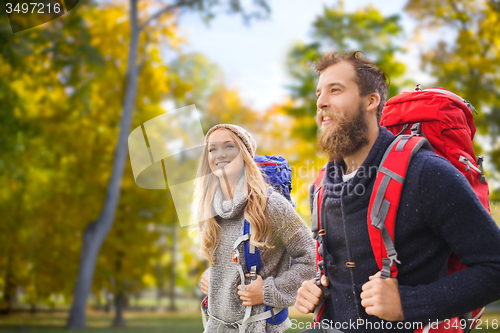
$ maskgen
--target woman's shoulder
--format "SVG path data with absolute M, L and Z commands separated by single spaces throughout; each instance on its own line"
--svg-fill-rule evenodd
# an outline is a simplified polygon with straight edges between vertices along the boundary
M 281 194 L 277 191 L 276 190 L 272 190 L 269 196 L 267 201 L 269 209 L 281 209 L 279 210 L 285 209 L 289 209 L 293 211 L 295 211 L 295 210 L 290 202 Z
M 274 223 L 280 225 L 284 222 L 288 224 L 291 222 L 303 223 L 295 209 L 289 201 L 282 195 L 276 191 L 272 191 L 267 201 L 269 217 Z

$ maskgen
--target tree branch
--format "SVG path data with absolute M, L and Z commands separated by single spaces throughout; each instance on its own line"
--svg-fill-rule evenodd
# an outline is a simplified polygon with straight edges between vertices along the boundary
M 173 10 L 176 8 L 179 8 L 185 6 L 191 6 L 200 1 L 198 0 L 180 0 L 175 3 L 175 4 L 166 6 L 154 14 L 149 18 L 141 25 L 139 27 L 139 32 L 142 32 L 143 29 L 153 21 L 158 18 L 164 14 Z
M 460 14 L 466 15 L 466 13 L 461 11 L 460 10 L 457 6 L 455 2 L 453 1 L 451 1 L 451 5 L 455 11 L 459 16 L 459 18 L 458 18 L 462 26 L 463 31 L 464 30 L 468 30 L 467 28 L 467 24 L 466 20 L 464 20 Z

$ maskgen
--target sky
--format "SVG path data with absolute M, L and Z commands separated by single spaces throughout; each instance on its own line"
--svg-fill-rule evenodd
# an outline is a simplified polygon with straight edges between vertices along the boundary
M 263 20 L 253 20 L 249 26 L 243 24 L 241 17 L 237 15 L 219 15 L 207 26 L 200 18 L 199 14 L 191 13 L 182 15 L 179 21 L 182 34 L 186 36 L 188 43 L 183 48 L 184 52 L 201 52 L 222 68 L 229 87 L 236 88 L 247 105 L 258 111 L 264 111 L 274 104 L 284 102 L 287 95 L 286 85 L 288 79 L 285 68 L 287 52 L 296 41 L 309 42 L 312 29 L 312 24 L 317 16 L 321 14 L 325 5 L 329 7 L 337 3 L 337 1 L 314 0 L 268 0 L 271 10 L 270 18 Z M 402 14 L 406 1 L 377 0 L 375 6 L 381 11 L 383 15 Z M 413 50 L 403 61 L 411 65 L 408 70 L 414 72 L 423 81 L 428 80 L 418 69 L 418 55 L 417 50 Z M 374 2 L 369 0 L 352 0 L 345 2 L 345 9 L 350 12 Z M 406 15 L 401 21 L 407 36 L 411 36 L 414 26 Z

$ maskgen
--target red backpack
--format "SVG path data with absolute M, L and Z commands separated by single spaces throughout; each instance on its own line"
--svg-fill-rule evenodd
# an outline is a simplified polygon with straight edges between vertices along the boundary
M 405 92 L 388 100 L 385 106 L 380 124 L 397 136 L 386 151 L 377 174 L 373 191 L 370 200 L 367 217 L 370 240 L 374 255 L 383 278 L 396 277 L 398 272 L 395 263 L 401 264 L 397 258 L 397 253 L 393 243 L 396 218 L 399 202 L 408 166 L 413 155 L 421 148 L 432 150 L 449 161 L 464 174 L 485 208 L 489 211 L 489 193 L 487 183 L 482 168 L 482 156 L 476 161 L 472 141 L 476 130 L 472 113 L 475 109 L 470 103 L 452 92 L 441 88 L 433 88 L 422 90 L 418 84 L 415 92 Z M 325 172 L 324 167 L 318 175 L 314 187 L 314 198 L 311 228 L 317 241 L 317 282 L 325 272 L 322 256 L 324 250 L 322 246 L 325 233 L 321 221 L 321 205 L 324 191 L 323 180 Z M 468 332 L 474 327 L 484 311 L 482 308 L 464 316 L 464 318 L 454 318 L 450 321 L 433 326 L 428 325 L 414 332 Z M 448 260 L 448 270 L 449 274 L 466 268 L 453 253 Z M 315 310 L 313 322 L 318 324 L 324 309 L 324 304 L 319 304 Z

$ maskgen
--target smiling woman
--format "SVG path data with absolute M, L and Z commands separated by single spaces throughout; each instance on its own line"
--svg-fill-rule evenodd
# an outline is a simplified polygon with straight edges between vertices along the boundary
M 209 260 L 212 265 L 202 279 L 202 290 L 208 297 L 206 332 L 272 332 L 281 333 L 291 326 L 286 307 L 293 305 L 300 283 L 314 276 L 314 244 L 308 229 L 287 199 L 275 191 L 270 191 L 254 159 L 257 144 L 249 132 L 238 126 L 220 123 L 207 132 L 204 152 L 202 156 L 196 184 L 194 205 L 201 232 L 201 244 L 200 255 Z M 260 253 L 260 269 L 257 264 L 250 269 L 252 274 L 246 270 L 247 253 Z M 242 233 L 245 225 L 249 225 L 249 232 Z M 254 248 L 247 252 L 244 247 Z

